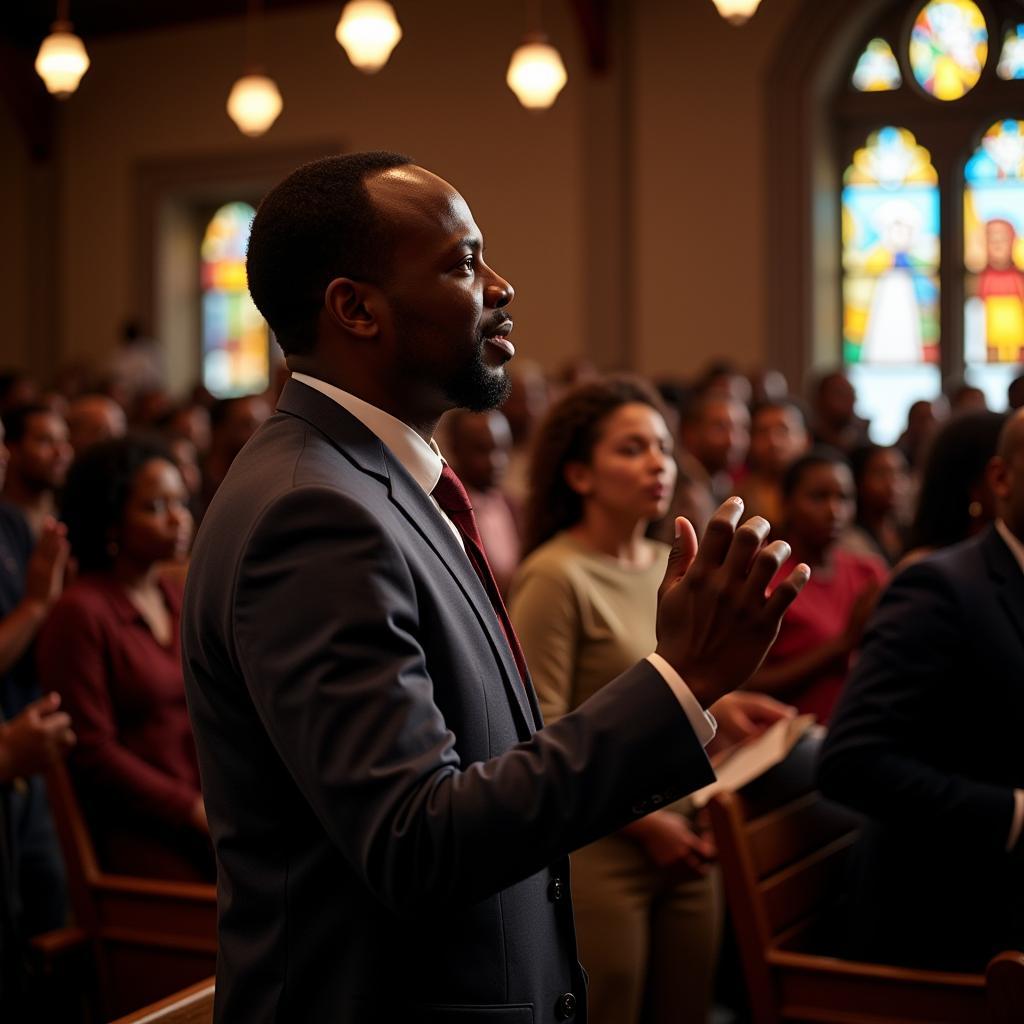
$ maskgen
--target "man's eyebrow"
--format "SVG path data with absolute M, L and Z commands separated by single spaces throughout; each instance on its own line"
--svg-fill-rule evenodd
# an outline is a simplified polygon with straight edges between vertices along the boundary
M 483 243 L 481 237 L 474 235 L 467 235 L 453 244 L 452 248 L 457 249 L 468 248 L 475 253 L 481 252 L 483 248 Z

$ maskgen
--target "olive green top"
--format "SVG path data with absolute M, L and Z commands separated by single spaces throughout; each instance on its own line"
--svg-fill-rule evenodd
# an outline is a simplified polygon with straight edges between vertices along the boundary
M 562 531 L 532 553 L 519 568 L 511 586 L 509 613 L 522 645 L 546 723 L 550 723 L 585 700 L 610 681 L 654 651 L 658 586 L 663 578 L 670 548 L 660 542 L 645 540 L 646 568 L 627 568 Z

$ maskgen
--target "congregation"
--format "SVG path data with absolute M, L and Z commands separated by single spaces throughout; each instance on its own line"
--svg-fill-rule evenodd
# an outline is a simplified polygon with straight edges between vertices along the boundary
M 873 445 L 850 382 L 841 371 L 821 376 L 805 402 L 774 370 L 746 373 L 723 361 L 688 382 L 602 374 L 583 359 L 550 376 L 524 358 L 510 365 L 511 393 L 500 410 L 448 413 L 437 436 L 440 449 L 468 490 L 488 560 L 523 648 L 546 724 L 557 720 L 654 648 L 656 599 L 676 515 L 686 515 L 700 536 L 719 502 L 738 494 L 746 517 L 763 516 L 792 549 L 775 582 L 805 563 L 812 574 L 747 690 L 764 696 L 744 728 L 720 730 L 718 748 L 747 739 L 778 718 L 806 712 L 827 728 L 819 783 L 828 796 L 860 810 L 868 820 L 857 851 L 849 951 L 866 960 L 979 970 L 994 951 L 1023 942 L 1021 907 L 998 899 L 999 886 L 1023 872 L 1024 791 L 1011 710 L 1024 663 L 1019 635 L 1024 617 L 1024 417 L 1021 377 L 1010 386 L 1009 414 L 990 412 L 971 390 L 914 404 L 896 445 Z M 45 383 L 18 372 L 0 375 L 3 489 L 0 503 L 0 781 L 6 788 L 0 912 L 1 1005 L 15 1006 L 32 984 L 21 952 L 29 939 L 67 921 L 66 882 L 42 773 L 65 758 L 103 867 L 123 874 L 212 883 L 216 874 L 184 688 L 179 631 L 192 536 L 235 457 L 273 412 L 288 373 L 282 365 L 267 393 L 215 400 L 200 387 L 180 403 L 144 374 L 84 369 Z M 580 956 L 590 975 L 590 1020 L 603 1024 L 708 1020 L 726 915 L 708 820 L 685 798 L 575 852 L 572 881 Z M 972 882 L 938 908 L 926 906 L 949 861 L 932 845 L 934 838 L 970 863 Z

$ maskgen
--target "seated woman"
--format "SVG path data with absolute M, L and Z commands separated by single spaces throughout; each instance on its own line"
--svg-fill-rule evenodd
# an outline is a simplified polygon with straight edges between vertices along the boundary
M 536 438 L 526 519 L 526 540 L 530 553 L 513 582 L 509 611 L 526 654 L 546 723 L 573 709 L 654 648 L 658 588 L 665 571 L 670 548 L 643 535 L 648 524 L 666 513 L 676 477 L 671 438 L 657 395 L 641 381 L 625 376 L 589 382 L 566 394 L 550 411 Z M 574 909 L 582 961 L 590 976 L 589 1019 L 593 1024 L 637 1024 L 646 1001 L 647 1019 L 655 1024 L 706 1020 L 717 947 L 719 908 L 710 864 L 715 849 L 688 819 L 689 801 L 680 801 L 572 854 Z M 753 734 L 791 711 L 759 695 L 732 695 L 715 703 L 719 747 Z
M 94 446 L 75 462 L 69 474 L 63 502 L 63 516 L 80 575 L 57 602 L 41 634 L 38 650 L 40 680 L 45 689 L 60 691 L 79 739 L 70 767 L 103 867 L 114 872 L 189 880 L 213 880 L 214 870 L 194 746 L 185 702 L 179 639 L 181 587 L 161 577 L 160 563 L 185 558 L 193 527 L 185 486 L 171 455 L 155 443 L 131 437 Z
M 871 444 L 856 450 L 849 456 L 857 491 L 857 506 L 856 521 L 842 538 L 841 545 L 844 550 L 878 557 L 891 566 L 896 564 L 902 556 L 905 548 L 910 480 L 906 459 L 899 448 Z
M 827 723 L 846 678 L 852 656 L 888 571 L 880 558 L 841 550 L 837 543 L 854 518 L 854 482 L 849 466 L 839 452 L 819 447 L 796 461 L 783 477 L 783 533 L 793 550 L 775 581 L 783 580 L 800 561 L 811 566 L 811 578 L 784 618 L 778 637 L 761 667 L 746 686 L 750 689 L 769 693 L 796 706 L 801 713 L 813 713 L 819 721 Z

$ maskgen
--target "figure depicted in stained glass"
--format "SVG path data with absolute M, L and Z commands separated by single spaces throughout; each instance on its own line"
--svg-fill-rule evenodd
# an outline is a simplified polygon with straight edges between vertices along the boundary
M 916 80 L 926 91 L 938 99 L 949 101 L 961 98 L 978 83 L 988 55 L 988 32 L 984 17 L 978 5 L 969 0 L 932 0 L 922 8 L 913 25 L 909 50 L 910 64 Z
M 1024 359 L 1024 135 L 1021 122 L 1006 120 L 990 127 L 965 169 L 965 204 L 964 208 L 966 285 L 965 346 L 968 362 L 1013 363 Z
M 845 361 L 852 363 L 911 365 L 938 361 L 938 312 L 939 210 L 937 176 L 927 150 L 917 144 L 911 132 L 889 126 L 870 136 L 865 147 L 857 151 L 844 177 L 843 204 Z
M 994 219 L 986 223 L 985 230 L 988 261 L 978 280 L 978 297 L 984 302 L 986 341 L 989 361 L 1008 362 L 1024 361 L 1024 272 L 1014 264 L 1013 253 L 1017 236 L 1013 225 L 1008 220 Z

